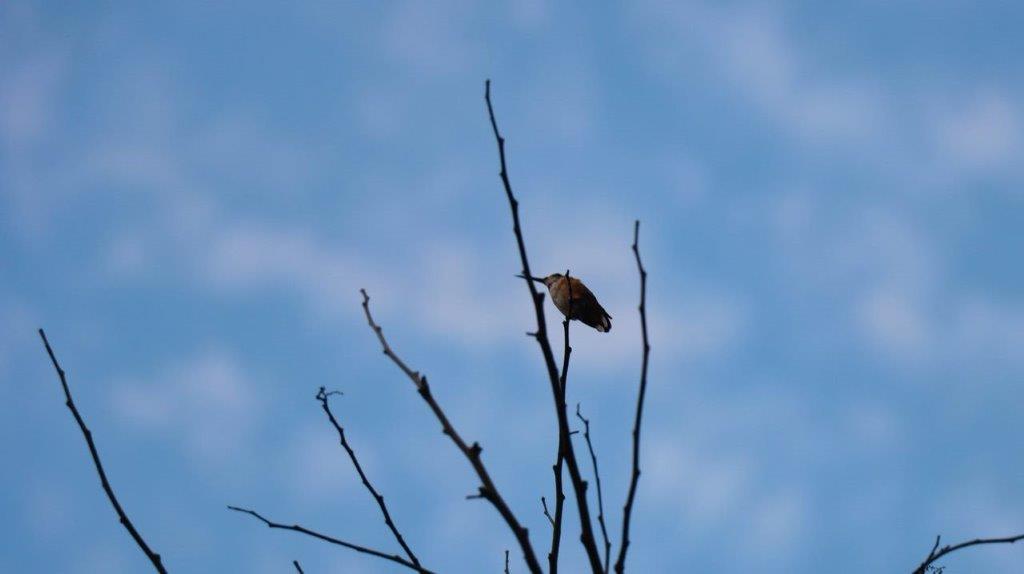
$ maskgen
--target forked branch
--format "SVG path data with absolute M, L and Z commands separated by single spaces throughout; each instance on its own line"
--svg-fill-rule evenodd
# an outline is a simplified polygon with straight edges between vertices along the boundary
M 383 497 L 371 484 L 355 454 L 348 442 L 344 430 L 335 417 L 329 405 L 329 397 L 337 392 L 327 392 L 324 387 L 320 387 L 316 397 L 338 435 L 340 443 L 348 455 L 364 486 L 377 503 L 387 526 L 398 543 L 402 548 L 411 562 L 416 566 L 420 567 L 420 562 L 404 539 L 394 523 L 386 505 Z
M 435 574 L 431 571 L 423 568 L 396 554 L 388 554 L 384 552 L 342 540 L 311 530 L 299 525 L 287 525 L 269 520 L 256 511 L 228 505 L 227 508 L 234 511 L 250 515 L 262 522 L 268 527 L 274 529 L 280 529 L 293 531 L 362 553 L 387 560 L 423 574 Z
M 38 332 L 44 344 L 46 350 L 60 380 L 66 399 L 66 405 L 71 412 L 81 431 L 87 443 L 96 471 L 99 476 L 102 487 L 119 518 L 120 522 L 149 560 L 157 572 L 166 573 L 160 555 L 153 551 L 142 537 L 121 506 L 109 482 L 90 431 L 74 403 L 67 381 L 65 372 L 60 366 L 43 329 L 39 329 Z
M 466 458 L 476 473 L 481 483 L 477 497 L 485 499 L 495 507 L 513 533 L 523 553 L 525 561 L 531 573 L 538 574 L 542 571 L 528 536 L 528 531 L 518 520 L 498 490 L 490 476 L 481 458 L 482 447 L 476 442 L 469 446 L 454 427 L 432 394 L 426 377 L 411 369 L 394 353 L 384 336 L 382 329 L 374 320 L 369 308 L 369 297 L 364 288 L 361 292 L 363 297 L 362 305 L 368 324 L 375 333 L 383 348 L 384 353 L 409 377 L 442 426 L 442 432 L 451 439 Z
M 913 572 L 913 574 L 925 574 L 930 566 L 941 558 L 949 554 L 968 547 L 980 545 L 999 544 L 1013 544 L 1024 539 L 1024 534 L 1014 536 L 1001 538 L 974 539 L 954 545 L 947 545 L 940 548 L 941 536 L 937 536 L 932 549 L 926 558 Z
M 562 397 L 564 393 L 558 370 L 548 337 L 543 304 L 543 294 L 539 293 L 530 279 L 532 275 L 520 224 L 517 201 L 512 190 L 508 174 L 505 150 L 505 140 L 498 128 L 490 95 L 490 80 L 485 83 L 485 100 L 492 129 L 497 145 L 500 163 L 500 177 L 510 206 L 513 222 L 513 230 L 519 251 L 523 275 L 534 307 L 538 330 L 533 335 L 540 346 L 552 390 L 558 423 L 559 441 L 559 449 L 564 451 L 565 464 L 568 469 L 576 500 L 581 529 L 580 538 L 593 573 L 598 574 L 602 572 L 601 561 L 594 537 L 589 508 L 586 496 L 587 484 L 582 477 L 571 441 L 565 403 Z

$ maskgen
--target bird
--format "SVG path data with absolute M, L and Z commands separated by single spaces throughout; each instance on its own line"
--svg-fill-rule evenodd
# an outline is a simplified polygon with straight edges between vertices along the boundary
M 559 273 L 555 273 L 542 278 L 520 275 L 520 276 L 536 282 L 542 283 L 547 287 L 553 302 L 559 311 L 570 319 L 576 319 L 602 333 L 610 331 L 612 318 L 600 304 L 594 294 L 579 279 Z M 571 308 L 569 303 L 570 293 L 572 301 Z

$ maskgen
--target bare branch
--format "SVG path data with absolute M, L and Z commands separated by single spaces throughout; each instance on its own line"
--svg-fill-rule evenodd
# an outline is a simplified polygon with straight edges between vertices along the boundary
M 79 412 L 73 400 L 67 381 L 65 372 L 60 366 L 50 345 L 43 329 L 39 329 L 38 332 L 43 342 L 50 359 L 59 377 L 66 399 L 66 405 L 71 412 L 79 427 L 86 441 L 103 489 L 118 516 L 121 523 L 158 572 L 165 574 L 166 570 L 162 563 L 160 555 L 152 550 L 135 527 L 121 506 L 108 480 L 91 433 Z
M 338 435 L 340 444 L 347 453 L 363 484 L 378 504 L 386 524 L 399 544 L 403 549 L 411 562 L 418 567 L 420 562 L 406 542 L 394 523 L 388 510 L 383 497 L 370 483 L 346 437 L 344 429 L 338 422 L 329 406 L 329 396 L 333 394 L 341 394 L 335 391 L 327 392 L 324 387 L 320 387 L 316 397 Z
M 509 559 L 509 551 L 505 549 L 505 561 L 504 574 L 510 574 Z
M 293 564 L 298 573 L 299 574 L 304 574 L 304 572 L 301 566 L 297 560 L 293 560 Z
M 553 519 L 549 516 L 553 527 L 551 544 L 549 554 L 549 574 L 557 574 L 564 511 L 563 466 L 565 459 L 565 445 L 562 440 L 559 440 L 557 460 L 553 468 L 556 495 L 555 504 L 555 514 Z M 570 271 L 568 268 L 565 274 L 568 291 L 568 312 L 563 322 L 564 339 L 563 362 L 559 380 L 558 401 L 560 411 L 565 409 L 565 397 L 570 356 L 572 352 L 569 337 L 569 323 L 572 312 L 573 303 Z
M 594 574 L 602 573 L 600 558 L 594 537 L 586 494 L 587 485 L 581 474 L 571 441 L 564 398 L 564 391 L 548 337 L 543 305 L 543 294 L 539 293 L 529 278 L 533 276 L 530 269 L 518 213 L 518 204 L 509 181 L 505 151 L 505 141 L 498 128 L 490 95 L 490 79 L 485 84 L 485 100 L 493 132 L 498 148 L 500 164 L 500 177 L 511 209 L 514 235 L 516 239 L 522 265 L 522 272 L 534 306 L 537 325 L 537 330 L 533 335 L 540 347 L 549 377 L 558 420 L 560 450 L 564 450 L 565 463 L 568 469 L 575 496 L 582 531 L 580 539 Z
M 458 433 L 432 394 L 426 377 L 411 369 L 393 352 L 383 335 L 382 328 L 374 321 L 369 308 L 369 297 L 364 288 L 361 292 L 363 297 L 362 305 L 369 325 L 376 334 L 386 355 L 413 381 L 420 395 L 428 405 L 442 426 L 442 432 L 451 439 L 467 459 L 473 468 L 481 482 L 479 489 L 479 497 L 488 500 L 500 514 L 517 539 L 531 573 L 539 574 L 541 569 L 529 539 L 527 527 L 522 526 L 496 487 L 481 459 L 482 446 L 475 442 L 469 446 Z
M 646 287 L 647 273 L 643 266 L 640 255 L 638 243 L 640 221 L 636 220 L 634 228 L 634 241 L 632 246 L 640 278 L 640 301 L 638 309 L 641 321 L 642 340 L 643 346 L 641 372 L 634 427 L 632 433 L 633 444 L 632 463 L 632 475 L 626 502 L 624 506 L 621 546 L 614 570 L 618 574 L 622 574 L 624 570 L 626 557 L 630 542 L 629 535 L 631 516 L 640 475 L 639 458 L 641 426 L 644 402 L 647 384 L 647 377 L 650 347 L 648 339 L 647 321 L 645 308 L 646 298 Z
M 340 546 L 362 553 L 378 557 L 396 563 L 423 574 L 434 574 L 429 570 L 421 567 L 396 554 L 388 554 L 384 552 L 345 541 L 311 530 L 299 525 L 286 525 L 269 520 L 256 511 L 228 505 L 227 508 L 234 511 L 251 515 L 273 529 L 281 529 L 294 531 Z
M 590 421 L 581 414 L 579 402 L 577 404 L 576 411 L 576 415 L 584 425 L 584 436 L 592 462 L 593 469 L 597 492 L 598 508 L 598 520 L 601 530 L 605 547 L 605 555 L 604 559 L 605 571 L 606 573 L 610 567 L 610 554 L 611 544 L 608 536 L 606 524 L 604 517 L 602 488 L 597 459 L 592 443 L 590 432 Z
M 1024 534 L 1014 536 L 1001 538 L 980 538 L 967 541 L 954 545 L 947 545 L 939 548 L 941 536 L 937 536 L 932 549 L 926 558 L 913 572 L 913 574 L 925 574 L 930 566 L 939 559 L 949 554 L 968 547 L 980 545 L 997 544 L 1013 544 L 1024 539 Z

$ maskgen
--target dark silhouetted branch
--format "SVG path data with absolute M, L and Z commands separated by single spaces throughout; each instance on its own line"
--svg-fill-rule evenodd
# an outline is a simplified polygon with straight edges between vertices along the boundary
M 118 516 L 121 523 L 158 572 L 166 573 L 159 554 L 152 550 L 135 527 L 121 506 L 108 480 L 91 433 L 79 412 L 73 400 L 66 378 L 66 374 L 59 364 L 43 329 L 39 329 L 38 332 L 43 342 L 50 359 L 59 377 L 66 399 L 66 404 L 77 423 L 86 441 L 103 489 Z
M 378 504 L 387 526 L 412 563 L 419 568 L 420 562 L 406 542 L 394 523 L 382 496 L 371 484 L 361 466 L 353 450 L 347 441 L 344 429 L 338 422 L 329 406 L 329 397 L 337 392 L 327 392 L 324 387 L 320 387 L 316 397 L 338 435 L 340 443 L 348 455 L 363 484 Z
M 492 504 L 502 517 L 517 539 L 531 573 L 538 574 L 542 571 L 529 539 L 527 527 L 522 526 L 496 487 L 481 459 L 482 446 L 475 442 L 469 446 L 454 427 L 432 394 L 426 377 L 408 367 L 392 350 L 383 335 L 382 328 L 374 321 L 369 308 L 369 297 L 364 288 L 361 292 L 363 297 L 362 305 L 368 324 L 375 333 L 383 348 L 384 353 L 411 379 L 420 395 L 428 405 L 442 426 L 442 432 L 451 439 L 471 464 L 481 483 L 478 495 Z
M 518 201 L 514 196 L 508 175 L 504 138 L 500 133 L 493 109 L 490 92 L 490 79 L 485 84 L 485 100 L 491 125 L 498 149 L 500 164 L 500 177 L 510 206 L 513 222 L 513 229 L 519 251 L 523 276 L 533 302 L 537 324 L 537 330 L 533 335 L 540 347 L 549 377 L 558 420 L 559 442 L 559 450 L 564 449 L 565 464 L 568 469 L 575 496 L 582 531 L 580 538 L 593 573 L 598 574 L 602 572 L 600 557 L 594 537 L 586 494 L 587 485 L 581 474 L 571 441 L 567 414 L 563 397 L 564 391 L 548 337 L 543 305 L 543 294 L 537 291 L 533 281 L 521 228 L 518 210 Z
M 598 508 L 598 520 L 601 530 L 605 547 L 605 555 L 604 559 L 605 571 L 607 572 L 610 567 L 610 554 L 611 544 L 608 536 L 606 524 L 604 517 L 602 488 L 597 458 L 592 443 L 590 432 L 590 421 L 581 414 L 579 402 L 577 404 L 576 411 L 576 415 L 584 425 L 584 436 L 592 462 L 593 469 L 597 492 Z
M 939 548 L 941 537 L 938 535 L 932 549 L 924 561 L 913 572 L 913 574 L 925 574 L 930 566 L 939 559 L 949 554 L 968 547 L 980 545 L 999 544 L 1013 544 L 1024 539 L 1024 534 L 1014 536 L 1001 538 L 974 539 L 954 545 L 947 545 Z
M 304 574 L 304 572 L 301 566 L 297 560 L 293 560 L 293 564 L 298 573 L 299 574 Z
M 640 221 L 636 220 L 634 228 L 634 241 L 632 246 L 640 278 L 640 301 L 638 309 L 641 321 L 642 342 L 643 344 L 641 373 L 634 426 L 632 434 L 632 475 L 626 502 L 624 506 L 621 546 L 615 566 L 616 573 L 620 574 L 624 571 L 626 556 L 630 542 L 629 535 L 631 516 L 640 475 L 639 458 L 642 416 L 647 384 L 647 377 L 650 347 L 648 337 L 647 323 L 645 306 L 646 300 L 646 287 L 647 273 L 642 264 L 638 243 Z
M 287 525 L 271 521 L 255 511 L 228 505 L 228 509 L 253 516 L 270 528 L 294 531 L 337 545 L 362 553 L 378 557 L 396 563 L 423 574 L 434 574 L 429 570 L 421 567 L 396 554 L 390 554 L 370 548 L 344 541 L 306 528 L 299 525 Z
M 510 574 L 509 557 L 509 551 L 505 549 L 505 561 L 504 574 Z
M 559 440 L 557 459 L 553 469 L 556 496 L 555 513 L 553 518 L 549 516 L 553 527 L 552 534 L 552 540 L 549 553 L 549 574 L 557 574 L 564 509 L 563 466 L 565 459 L 565 446 L 562 440 Z M 568 312 L 563 322 L 564 336 L 563 362 L 559 380 L 559 390 L 558 401 L 561 409 L 565 410 L 565 396 L 569 363 L 572 350 L 569 338 L 569 323 L 572 313 L 573 301 L 569 268 L 565 274 L 568 291 Z

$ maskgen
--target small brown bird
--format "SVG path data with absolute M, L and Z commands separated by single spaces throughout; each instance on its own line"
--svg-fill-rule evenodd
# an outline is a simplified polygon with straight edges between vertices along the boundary
M 555 305 L 563 315 L 568 316 L 570 311 L 569 299 L 571 290 L 572 303 L 570 319 L 577 319 L 600 332 L 611 331 L 611 317 L 600 304 L 592 292 L 579 279 L 570 276 L 566 282 L 566 275 L 556 273 L 543 278 L 529 277 L 531 280 L 545 284 Z

